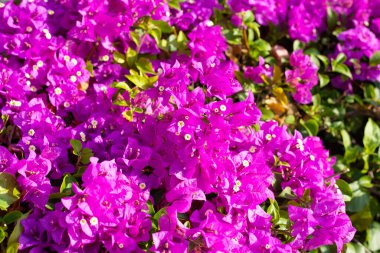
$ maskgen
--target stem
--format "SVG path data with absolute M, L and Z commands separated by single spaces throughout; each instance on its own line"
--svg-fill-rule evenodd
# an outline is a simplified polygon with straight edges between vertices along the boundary
M 331 176 L 328 177 L 324 179 L 326 181 L 339 175 L 345 174 L 345 173 L 349 172 L 349 169 L 347 168 L 344 170 L 336 173 Z

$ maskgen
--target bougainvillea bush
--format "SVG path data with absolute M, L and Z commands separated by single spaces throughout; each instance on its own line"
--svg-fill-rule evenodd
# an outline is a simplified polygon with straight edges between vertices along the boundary
M 379 196 L 380 182 L 380 0 L 186 0 L 78 0 L 19 0 L 0 2 L 0 96 L 1 113 L 0 131 L 0 252 L 173 252 L 375 252 L 380 250 Z

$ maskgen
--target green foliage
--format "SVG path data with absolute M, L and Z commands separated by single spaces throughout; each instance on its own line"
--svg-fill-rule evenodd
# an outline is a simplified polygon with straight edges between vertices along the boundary
M 87 164 L 89 163 L 89 160 L 93 155 L 92 151 L 88 148 L 83 148 L 82 143 L 78 140 L 73 139 L 69 141 L 73 149 L 73 154 L 77 156 L 78 156 L 78 163 Z
M 367 237 L 366 239 L 368 243 L 368 247 L 371 251 L 375 252 L 380 250 L 380 223 L 376 222 L 375 222 L 368 228 L 366 233 Z
M 370 118 L 367 123 L 365 127 L 364 134 L 363 142 L 366 153 L 371 154 L 376 150 L 376 148 L 380 146 L 380 127 Z
M 342 53 L 340 53 L 335 60 L 333 60 L 331 65 L 332 67 L 332 71 L 335 72 L 339 73 L 351 79 L 352 79 L 352 75 L 351 71 L 348 66 L 343 63 L 347 60 L 346 56 Z
M 280 217 L 280 209 L 276 200 L 272 199 L 268 199 L 270 200 L 270 204 L 268 208 L 267 209 L 267 213 L 271 215 L 272 216 L 272 220 L 271 220 L 273 224 L 275 224 L 279 221 Z
M 13 230 L 9 236 L 7 244 L 6 253 L 16 253 L 18 252 L 19 244 L 19 238 L 22 232 L 23 232 L 23 228 L 21 224 L 21 222 L 22 220 L 27 218 L 29 214 L 30 213 L 25 213 L 27 214 L 22 214 L 17 220 L 16 225 L 15 225 Z
M 16 201 L 20 198 L 20 192 L 17 187 L 17 183 L 15 178 L 10 174 L 1 171 L 0 176 L 0 210 L 4 210 L 5 211 Z
M 376 66 L 380 64 L 380 51 L 376 51 L 371 57 L 369 62 L 371 66 Z
M 60 189 L 60 193 L 72 193 L 72 184 L 76 182 L 75 178 L 71 175 L 70 174 L 66 174 L 63 179 Z

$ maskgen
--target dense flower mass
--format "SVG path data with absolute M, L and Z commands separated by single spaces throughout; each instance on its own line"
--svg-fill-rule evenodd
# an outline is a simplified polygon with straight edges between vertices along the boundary
M 375 1 L 327 1 L 277 0 L 253 1 L 230 0 L 223 4 L 216 1 L 167 1 L 163 0 L 107 1 L 22 0 L 0 3 L 0 91 L 1 117 L 0 175 L 12 178 L 19 195 L 2 210 L 20 211 L 22 215 L 14 226 L 20 231 L 16 241 L 8 241 L 8 247 L 17 247 L 20 252 L 303 252 L 334 243 L 340 253 L 356 232 L 347 214 L 343 194 L 336 184 L 339 174 L 332 168 L 335 162 L 318 137 L 304 136 L 297 130 L 292 132 L 280 122 L 262 120 L 261 104 L 255 102 L 254 89 L 246 88 L 249 81 L 267 88 L 275 84 L 280 98 L 284 99 L 283 90 L 290 90 L 295 104 L 308 104 L 312 102 L 312 90 L 320 80 L 318 71 L 322 63 L 308 51 L 299 48 L 288 54 L 289 46 L 271 54 L 262 40 L 251 46 L 248 41 L 259 35 L 252 33 L 244 34 L 247 46 L 239 51 L 256 50 L 244 68 L 240 66 L 231 37 L 220 18 L 230 14 L 229 27 L 254 27 L 247 20 L 248 13 L 254 13 L 258 28 L 286 30 L 292 40 L 298 40 L 299 44 L 316 41 L 319 35 L 328 31 L 327 17 L 332 9 L 338 17 L 349 16 L 347 28 L 337 36 L 337 45 L 329 56 L 332 61 L 344 53 L 347 66 L 355 70 L 352 78 L 338 76 L 332 85 L 349 91 L 351 79 L 380 81 L 380 68 L 367 62 L 380 48 L 380 24 Z
M 297 102 L 304 104 L 310 103 L 312 99 L 311 89 L 318 84 L 317 67 L 310 59 L 309 57 L 304 55 L 301 50 L 296 50 L 290 57 L 290 64 L 293 68 L 293 70 L 287 70 L 285 73 L 287 81 L 291 86 L 295 87 L 296 91 L 293 97 Z

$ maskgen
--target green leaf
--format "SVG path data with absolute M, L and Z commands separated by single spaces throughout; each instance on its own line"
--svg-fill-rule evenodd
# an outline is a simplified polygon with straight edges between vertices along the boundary
M 349 243 L 348 242 L 347 247 L 346 253 L 367 253 L 366 250 L 366 249 L 362 244 L 358 243 Z
M 370 203 L 369 208 L 371 212 L 371 213 L 375 218 L 380 212 L 380 204 L 377 198 L 376 198 L 372 196 L 370 198 Z
M 78 140 L 72 139 L 71 138 L 70 143 L 73 149 L 73 154 L 78 155 L 79 155 L 79 154 L 82 149 L 82 143 Z
M 0 245 L 2 243 L 7 236 L 6 230 L 5 232 L 3 228 L 4 227 L 0 227 Z
M 133 83 L 133 84 L 141 89 L 146 90 L 148 88 L 153 87 L 150 84 L 149 79 L 147 77 L 138 75 L 127 75 L 126 78 Z
M 1 134 L 6 130 L 6 126 L 9 118 L 9 115 L 4 114 L 2 116 L 1 114 L 1 119 L 3 122 L 3 126 L 1 130 L 0 128 L 0 134 Z
M 311 198 L 310 194 L 311 190 L 309 188 L 305 190 L 301 199 L 302 201 L 306 203 L 310 203 L 311 202 Z
M 365 151 L 369 154 L 373 153 L 380 144 L 380 127 L 376 124 L 377 123 L 370 118 L 369 118 L 367 123 L 365 127 L 364 133 L 363 142 L 365 149 Z
M 180 11 L 181 9 L 180 4 L 180 0 L 170 0 L 168 3 L 169 7 Z
M 131 90 L 131 89 L 126 82 L 114 82 L 112 85 L 112 87 L 120 89 L 127 90 L 127 91 Z
M 298 40 L 295 40 L 293 43 L 293 51 L 295 51 L 299 49 L 303 49 L 305 46 L 306 45 L 302 42 Z
M 254 15 L 252 11 L 249 10 L 245 12 L 244 11 L 243 24 L 248 25 L 253 22 L 255 21 L 255 19 Z
M 155 213 L 155 211 L 152 203 L 149 199 L 147 202 L 148 210 L 148 212 L 152 217 Z
M 317 111 L 321 104 L 321 98 L 320 94 L 316 94 L 312 96 L 313 108 L 314 111 Z
M 327 18 L 328 28 L 330 31 L 334 29 L 336 27 L 338 20 L 338 15 L 333 11 L 331 7 L 328 7 L 327 12 L 328 10 L 327 15 L 328 13 Z
M 289 125 L 295 124 L 296 119 L 294 115 L 288 115 L 285 119 L 285 123 Z
M 89 61 L 86 61 L 86 69 L 90 72 L 90 76 L 93 77 L 94 76 L 93 63 L 92 65 L 91 61 L 87 60 Z
M 116 50 L 113 54 L 114 61 L 117 63 L 121 64 L 125 63 L 125 58 L 124 54 L 121 53 L 117 51 Z
M 297 196 L 293 193 L 291 188 L 287 186 L 278 196 L 278 197 L 288 199 L 297 199 Z
M 366 192 L 359 189 L 359 190 L 353 192 L 353 197 L 349 203 L 347 205 L 347 210 L 351 212 L 359 212 L 361 211 L 368 205 L 369 201 L 369 194 Z
M 20 245 L 18 245 L 20 244 L 16 242 L 16 243 L 9 244 L 9 242 L 6 250 L 6 253 L 17 253 Z
M 261 36 L 260 25 L 258 23 L 254 22 L 250 24 L 249 25 L 250 29 L 252 29 L 253 34 L 251 35 L 256 35 L 256 38 L 260 38 Z
M 260 108 L 262 115 L 261 120 L 269 120 L 273 118 L 274 117 L 274 113 L 270 110 L 269 110 L 264 107 L 260 107 Z
M 54 203 L 49 201 L 45 206 L 45 208 L 51 211 L 55 210 L 55 204 Z M 49 198 L 50 200 L 50 197 Z
M 330 79 L 328 75 L 322 74 L 318 74 L 320 85 L 320 87 L 323 87 L 327 85 L 330 81 Z
M 75 181 L 75 178 L 70 174 L 66 174 L 63 179 L 62 183 L 60 187 L 60 193 L 63 193 L 69 191 L 71 192 L 72 186 L 72 185 Z
M 15 178 L 10 174 L 3 172 L 1 173 L 0 174 L 0 210 L 2 210 L 6 211 L 10 205 L 11 205 L 17 200 L 20 198 L 20 193 L 18 189 L 17 188 L 17 182 Z
M 153 87 L 153 84 L 158 80 L 158 76 L 153 76 L 148 78 L 150 88 L 151 87 Z
M 351 145 L 351 140 L 350 136 L 346 130 L 344 129 L 343 128 L 340 132 L 343 140 L 343 144 L 345 148 L 346 149 L 350 147 Z
M 166 209 L 166 207 L 162 208 L 161 208 L 158 212 L 153 215 L 152 220 L 152 227 L 154 231 L 160 230 L 159 229 L 158 222 L 161 216 L 165 215 L 167 214 Z
M 318 49 L 314 47 L 309 47 L 311 48 L 308 48 L 304 50 L 304 54 L 306 54 L 310 56 L 314 56 L 319 55 L 319 53 Z
M 369 168 L 369 164 L 370 160 L 369 162 L 370 155 L 368 153 L 364 153 L 363 155 L 362 153 L 362 159 L 364 162 L 364 166 L 361 172 L 363 174 L 369 173 L 368 172 Z
M 353 194 L 349 184 L 345 181 L 341 179 L 338 179 L 336 182 L 337 185 L 341 191 L 343 195 L 344 199 L 346 202 L 351 200 Z
M 376 51 L 371 57 L 369 61 L 369 62 L 371 66 L 376 66 L 380 64 L 380 51 Z
M 352 74 L 348 66 L 345 64 L 343 63 L 345 62 L 347 58 L 345 54 L 340 52 L 336 59 L 333 60 L 331 66 L 332 64 L 332 71 L 335 72 L 342 74 L 351 79 L 352 79 Z
M 253 47 L 262 52 L 267 52 L 271 50 L 271 44 L 266 41 L 262 39 L 258 39 L 260 40 L 257 40 L 252 43 Z
M 138 47 L 140 44 L 140 38 L 139 34 L 138 34 L 135 32 L 131 31 L 130 34 L 130 35 L 132 39 L 135 43 Z
M 352 74 L 348 66 L 342 63 L 338 63 L 340 64 L 333 65 L 332 68 L 333 72 L 336 72 L 342 74 L 351 79 L 353 78 L 352 75 Z
M 301 123 L 301 124 L 306 130 L 310 136 L 316 136 L 318 132 L 319 128 L 319 125 L 317 121 L 313 119 L 310 119 L 305 122 L 303 120 L 299 122 Z
M 344 156 L 344 159 L 348 165 L 349 164 L 355 162 L 361 155 L 361 151 L 362 151 L 361 147 L 357 146 L 351 147 L 350 146 L 346 148 Z
M 259 56 L 265 57 L 269 55 L 271 50 L 271 44 L 266 41 L 262 39 L 258 39 L 258 40 L 251 42 L 250 40 L 249 43 L 250 50 L 249 51 L 250 57 L 251 57 L 256 60 L 258 60 Z
M 371 177 L 367 175 L 363 176 L 359 179 L 359 181 L 358 182 L 361 187 L 368 188 L 372 188 L 373 186 Z
M 170 33 L 174 30 L 173 29 L 169 24 L 164 21 L 160 20 L 153 20 L 149 21 L 156 27 L 159 28 L 162 33 Z
M 321 246 L 319 247 L 317 252 L 318 252 L 319 253 L 337 253 L 337 250 L 336 245 L 323 245 L 325 246 Z M 312 253 L 316 253 L 316 252 L 312 252 Z
M 366 237 L 368 244 L 368 248 L 374 252 L 380 250 L 380 223 L 376 222 L 375 221 L 367 231 L 367 237 Z
M 187 47 L 188 40 L 185 33 L 181 31 L 180 30 L 176 39 L 178 45 L 178 49 L 183 50 L 185 50 Z
M 372 100 L 376 100 L 378 99 L 377 88 L 375 88 L 375 86 L 371 84 L 365 84 L 363 89 L 364 93 L 364 97 L 367 99 Z
M 6 214 L 3 218 L 3 222 L 4 222 L 8 225 L 16 221 L 23 216 L 23 213 L 17 210 L 10 212 Z
M 80 160 L 82 164 L 88 164 L 90 162 L 90 158 L 94 156 L 94 155 L 91 149 L 87 148 L 85 148 L 81 151 L 80 156 L 81 154 L 81 160 Z
M 155 39 L 157 44 L 159 44 L 162 36 L 162 33 L 160 29 L 158 28 L 154 28 L 155 29 L 151 29 L 149 32 L 150 35 Z
M 137 62 L 136 65 L 137 69 L 143 74 L 148 73 L 153 74 L 156 72 L 154 72 L 152 64 L 148 59 L 144 58 L 140 58 Z
M 371 224 L 373 220 L 373 218 L 371 212 L 367 209 L 369 208 L 365 208 L 365 209 L 350 216 L 350 218 L 355 228 L 359 231 L 365 231 Z
M 272 216 L 272 221 L 271 219 L 272 224 L 276 224 L 279 221 L 280 217 L 279 207 L 277 201 L 272 199 L 268 199 L 270 200 L 270 204 L 266 212 Z
M 309 54 L 310 59 L 318 68 L 319 70 L 320 68 L 320 62 L 318 58 L 317 58 L 315 54 L 311 54 L 310 56 Z
M 28 213 L 24 214 L 18 219 L 16 224 L 10 236 L 9 236 L 7 249 L 6 252 L 14 252 L 16 253 L 18 250 L 19 245 L 18 244 L 19 238 L 23 230 L 23 228 L 21 224 L 21 221 L 27 218 L 30 212 L 30 210 Z
M 167 214 L 166 211 L 166 207 L 162 208 L 156 213 L 155 214 L 153 217 L 153 219 L 158 221 L 160 217 L 166 214 Z
M 333 65 L 336 65 L 341 64 L 345 62 L 347 58 L 345 54 L 343 53 L 339 53 L 338 55 L 333 62 Z
M 317 57 L 323 64 L 325 68 L 327 68 L 329 63 L 329 61 L 328 57 L 324 56 L 325 55 L 318 54 Z
M 127 63 L 129 67 L 132 67 L 136 61 L 137 57 L 137 52 L 130 47 L 129 46 L 126 54 Z
M 122 114 L 125 119 L 131 122 L 132 122 L 133 118 L 133 110 L 125 110 Z
M 223 30 L 223 34 L 226 39 L 228 43 L 228 44 L 233 45 L 240 45 L 241 43 L 242 37 L 242 33 L 240 29 L 236 29 L 237 28 L 233 29 L 225 29 Z
M 52 200 L 59 200 L 63 198 L 71 195 L 70 192 L 66 191 L 67 192 L 59 193 L 53 193 L 49 195 L 49 201 Z M 54 209 L 55 208 L 51 209 L 54 210 Z

